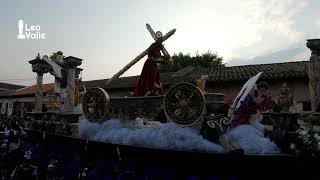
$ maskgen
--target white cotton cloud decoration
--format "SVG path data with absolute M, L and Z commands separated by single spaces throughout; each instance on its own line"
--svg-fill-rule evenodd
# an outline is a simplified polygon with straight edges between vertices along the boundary
M 79 123 L 79 135 L 84 138 L 87 138 L 91 140 L 115 144 L 119 144 L 157 148 L 180 150 L 195 151 L 218 153 L 225 153 L 226 151 L 221 145 L 210 142 L 205 139 L 193 129 L 189 128 L 183 128 L 173 123 L 166 123 L 156 128 L 152 127 L 138 128 L 128 128 L 124 124 L 122 120 L 112 119 L 100 124 L 90 122 L 86 120 L 81 120 Z M 255 128 L 249 125 L 242 125 L 231 130 L 228 134 L 244 149 L 245 153 L 254 154 L 279 153 L 278 148 L 268 139 L 263 137 L 263 134 Z
M 141 146 L 157 148 L 161 148 L 181 150 L 197 150 L 209 152 L 218 152 L 220 153 L 225 152 L 222 146 L 210 142 L 206 140 L 200 135 L 195 133 L 192 129 L 188 128 L 183 128 L 173 123 L 167 123 L 162 125 L 161 127 L 155 128 L 148 127 L 144 128 L 127 128 L 122 124 L 120 120 L 114 119 L 105 122 L 101 124 L 92 123 L 87 121 L 79 121 L 79 133 L 81 137 L 87 138 L 92 140 L 99 141 L 116 144 L 121 144 L 137 146 Z
M 246 153 L 251 154 L 275 154 L 280 153 L 280 149 L 272 142 L 271 143 L 270 139 L 264 137 L 263 131 L 259 130 L 259 129 L 254 127 L 251 125 L 241 125 L 231 129 L 228 133 L 228 135 L 242 147 Z

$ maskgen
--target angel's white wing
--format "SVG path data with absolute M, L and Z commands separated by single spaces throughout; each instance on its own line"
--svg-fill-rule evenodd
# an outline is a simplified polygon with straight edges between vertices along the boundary
M 62 68 L 63 67 L 61 67 L 57 64 L 49 59 L 49 57 L 45 55 L 42 59 L 45 61 L 52 67 L 54 76 L 60 78 L 62 78 L 62 72 L 61 74 Z
M 259 72 L 258 74 L 248 80 L 248 82 L 247 86 L 244 91 L 236 105 L 235 108 L 236 109 L 240 107 L 241 103 L 248 95 L 253 89 L 254 88 L 257 81 L 260 77 L 262 74 L 262 72 Z
M 243 86 L 240 91 L 237 95 L 229 109 L 228 113 L 228 117 L 232 117 L 233 114 L 236 109 L 241 105 L 241 100 L 242 102 L 251 91 L 259 77 L 261 76 L 262 72 L 259 72 L 258 74 L 250 78 Z

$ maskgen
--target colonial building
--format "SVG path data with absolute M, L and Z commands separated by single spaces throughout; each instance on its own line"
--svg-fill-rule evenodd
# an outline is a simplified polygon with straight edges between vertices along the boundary
M 9 97 L 18 89 L 20 89 L 24 87 L 24 86 L 15 85 L 11 84 L 4 83 L 0 83 L 0 97 L 1 95 L 0 102 L 0 113 L 3 114 L 7 114 L 8 110 L 12 109 L 12 103 L 8 103 L 10 102 L 8 98 L 5 97 Z
M 215 68 L 204 68 L 188 67 L 177 72 L 161 73 L 161 78 L 165 91 L 172 85 L 179 82 L 186 82 L 195 83 L 194 81 L 205 73 L 209 78 L 206 84 L 206 91 L 209 92 L 222 93 L 226 95 L 225 102 L 231 102 L 235 97 L 244 83 L 251 77 L 255 75 L 259 72 L 263 72 L 263 74 L 259 81 L 266 81 L 269 85 L 269 90 L 272 96 L 275 97 L 280 93 L 279 91 L 283 83 L 287 83 L 296 102 L 301 110 L 310 110 L 310 102 L 308 80 L 308 61 L 301 61 L 297 62 L 292 62 L 238 66 Z M 12 105 L 12 110 L 6 110 L 6 115 L 16 114 L 20 116 L 33 109 L 34 105 L 34 101 L 35 85 L 17 90 L 8 90 L 0 92 L 0 103 L 5 101 Z M 87 81 L 84 82 L 85 89 L 89 89 L 93 87 L 104 87 L 110 96 L 117 97 L 130 96 L 138 80 L 139 76 L 131 76 L 117 79 L 107 86 L 105 86 L 106 79 Z M 53 91 L 53 84 L 43 85 L 44 93 L 44 104 L 49 101 L 46 95 Z
M 0 92 L 0 96 L 1 114 L 7 116 L 16 115 L 20 117 L 24 117 L 25 116 L 27 112 L 31 112 L 32 111 L 34 107 L 35 97 L 35 90 L 36 88 L 34 84 L 33 86 L 25 87 L 15 90 L 8 90 L 2 91 Z M 46 95 L 51 92 L 53 91 L 53 84 L 45 84 L 44 86 L 43 84 L 43 89 L 44 95 Z M 48 102 L 48 98 L 46 96 L 44 99 L 44 107 L 47 102 Z

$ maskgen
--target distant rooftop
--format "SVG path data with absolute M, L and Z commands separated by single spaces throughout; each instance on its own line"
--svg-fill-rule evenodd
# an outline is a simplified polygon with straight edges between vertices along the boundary
M 308 78 L 308 73 L 307 69 L 308 61 L 299 61 L 297 62 L 274 63 L 270 64 L 247 65 L 239 66 L 224 67 L 214 68 L 192 68 L 188 67 L 177 72 L 171 72 L 161 73 L 160 76 L 161 80 L 165 86 L 169 86 L 179 82 L 193 82 L 203 74 L 207 74 L 209 78 L 208 82 L 211 83 L 245 81 L 259 72 L 264 72 L 260 79 L 263 80 L 278 80 L 301 78 Z M 90 81 L 84 81 L 84 84 L 87 90 L 93 87 L 101 87 L 107 89 L 131 89 L 135 87 L 140 76 L 131 76 L 119 78 L 113 81 L 109 86 L 105 86 L 105 82 L 109 79 L 92 80 Z M 16 89 L 4 91 L 0 91 L 0 97 L 15 96 L 34 95 L 35 91 L 35 85 L 26 87 L 15 85 L 6 84 L 5 88 L 6 87 L 16 88 L 20 87 L 20 89 Z M 53 90 L 53 84 L 43 84 L 43 92 L 46 93 Z
M 32 85 L 32 86 L 25 87 L 18 90 L 17 89 L 14 95 L 18 96 L 21 95 L 28 95 L 35 94 L 36 90 L 36 85 Z M 53 90 L 53 88 L 54 88 L 52 83 L 50 84 L 43 84 L 42 89 L 43 87 L 43 93 L 46 93 Z
M 12 84 L 4 83 L 0 82 L 0 91 L 3 90 L 14 90 L 19 89 L 24 87 L 24 86 Z
M 265 80 L 278 79 L 303 78 L 308 77 L 308 61 L 300 61 L 296 62 L 290 62 L 278 63 L 266 64 L 248 65 L 236 66 L 216 68 L 212 68 L 208 73 L 209 77 L 209 81 L 215 82 L 228 81 L 244 81 L 255 75 L 260 72 L 264 72 L 263 73 L 260 79 Z
M 0 91 L 0 97 L 18 96 L 34 96 L 36 90 L 36 86 L 34 85 L 31 86 L 23 87 L 19 89 L 15 90 L 8 90 Z M 53 90 L 53 85 L 52 83 L 50 84 L 43 84 L 43 92 L 44 94 L 49 92 Z
M 170 85 L 179 82 L 183 81 L 192 82 L 203 74 L 207 74 L 209 77 L 208 83 L 209 82 L 213 83 L 218 82 L 241 81 L 245 81 L 260 72 L 264 72 L 260 79 L 262 80 L 283 79 L 304 78 L 308 78 L 307 67 L 308 61 L 299 61 L 297 62 L 290 62 L 278 63 L 266 64 L 248 65 L 236 66 L 213 68 L 196 68 L 192 69 L 188 67 L 186 71 L 182 73 L 170 72 L 160 73 L 160 78 L 164 85 Z M 124 77 L 114 80 L 107 88 L 104 83 L 109 79 L 102 79 L 98 80 L 86 81 L 84 83 L 87 89 L 94 87 L 102 87 L 108 89 L 131 88 L 135 87 L 140 76 L 131 76 L 129 77 Z M 177 74 L 183 74 L 183 76 L 177 76 Z

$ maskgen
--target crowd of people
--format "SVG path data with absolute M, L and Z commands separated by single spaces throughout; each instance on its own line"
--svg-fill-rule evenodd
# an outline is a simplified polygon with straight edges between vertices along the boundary
M 45 140 L 45 136 L 39 138 L 35 138 L 28 135 L 29 132 L 25 132 L 22 120 L 17 118 L 9 118 L 1 117 L 0 123 L 1 133 L 0 175 L 1 179 L 13 179 L 11 180 L 26 179 L 48 179 L 52 180 L 65 179 L 63 180 L 71 179 L 92 180 L 99 179 L 103 180 L 114 179 L 120 180 L 125 179 L 199 179 L 204 177 L 187 175 L 182 173 L 178 173 L 168 168 L 139 165 L 126 161 L 121 160 L 117 155 L 98 156 L 93 154 L 86 153 L 85 150 L 77 147 L 72 148 L 64 146 L 58 143 L 55 144 Z M 207 177 L 204 179 L 221 179 L 217 176 L 213 176 L 211 177 Z

